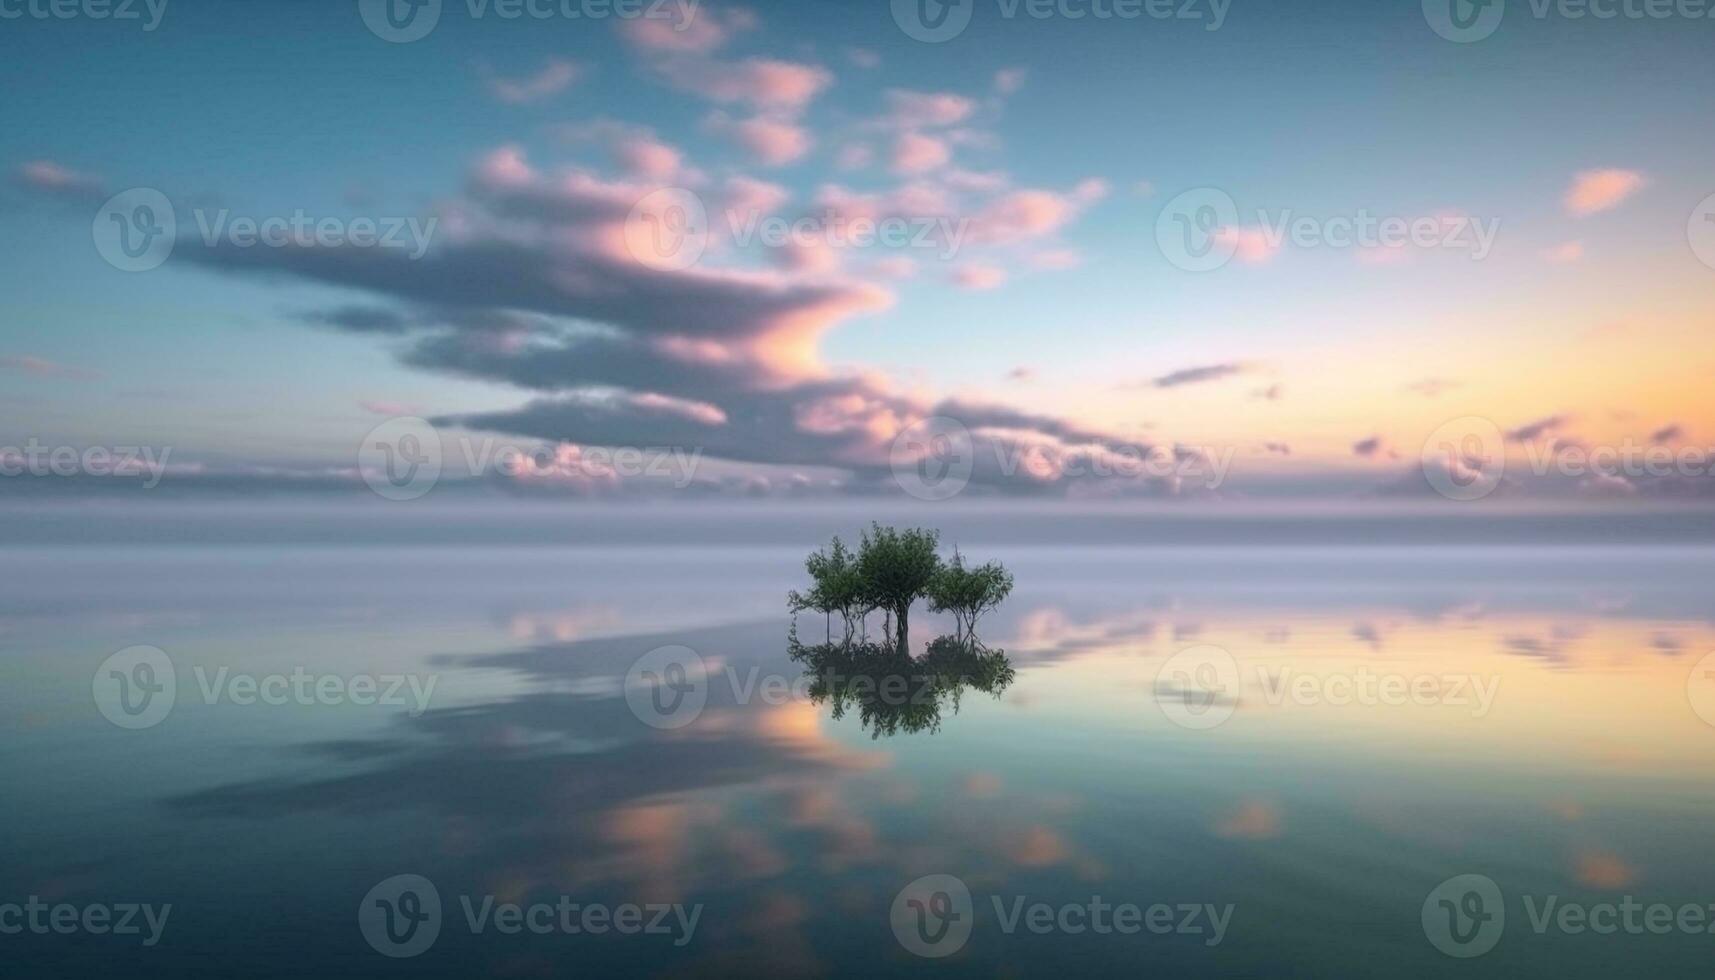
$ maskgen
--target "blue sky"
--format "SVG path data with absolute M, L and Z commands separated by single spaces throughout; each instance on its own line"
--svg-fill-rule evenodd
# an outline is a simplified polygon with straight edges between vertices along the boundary
M 1234 3 L 1218 32 L 1199 22 L 1003 17 L 998 0 L 986 0 L 957 40 L 929 45 L 906 37 L 884 3 L 701 5 L 694 16 L 725 26 L 721 42 L 693 53 L 650 47 L 611 21 L 473 19 L 463 3 L 449 4 L 432 35 L 391 45 L 366 30 L 354 4 L 171 4 L 156 31 L 111 21 L 22 19 L 0 22 L 0 77 L 10 90 L 0 164 L 15 176 L 46 162 L 74 183 L 55 192 L 20 176 L 4 189 L 0 259 L 8 273 L 0 355 L 61 368 L 7 374 L 8 438 L 88 443 L 171 442 L 184 460 L 340 467 L 375 417 L 362 403 L 407 406 L 435 419 L 510 412 L 544 391 L 401 363 L 413 336 L 366 334 L 304 323 L 304 314 L 352 304 L 399 309 L 401 299 L 288 272 L 254 273 L 178 257 L 148 274 L 114 270 L 91 247 L 90 221 L 105 194 L 137 186 L 162 189 L 178 208 L 341 217 L 443 214 L 467 198 L 473 173 L 500 148 L 514 147 L 544 181 L 563 168 L 618 181 L 607 133 L 630 125 L 675 148 L 707 192 L 736 176 L 775 183 L 806 210 L 830 184 L 872 194 L 962 174 L 1004 175 L 1006 192 L 1037 190 L 1069 198 L 1096 181 L 1102 190 L 1051 231 L 946 261 L 927 257 L 912 279 L 866 283 L 889 294 L 885 308 L 832 318 L 815 331 L 816 378 L 870 370 L 931 408 L 947 398 L 1003 404 L 1089 432 L 1236 446 L 1288 441 L 1326 468 L 1383 463 L 1352 458 L 1346 446 L 1375 434 L 1410 455 L 1436 417 L 1398 389 L 1431 376 L 1461 382 L 1474 401 L 1459 407 L 1511 426 L 1558 413 L 1581 417 L 1583 439 L 1619 439 L 1612 416 L 1636 414 L 1645 428 L 1715 422 L 1690 378 L 1714 361 L 1705 338 L 1715 274 L 1686 249 L 1686 217 L 1715 186 L 1709 21 L 1536 19 L 1518 2 L 1493 38 L 1457 45 L 1434 35 L 1417 4 Z M 1292 248 L 1199 276 L 1174 267 L 1156 246 L 1155 222 L 1181 190 L 1219 187 L 1246 213 L 1472 215 L 1500 223 L 1495 252 L 1481 261 L 1441 254 L 1371 266 L 1342 251 Z M 761 57 L 826 75 L 815 95 L 790 106 L 709 97 L 672 79 Z M 969 99 L 968 114 L 938 132 L 906 122 L 880 133 L 891 90 Z M 797 129 L 812 146 L 787 163 L 763 164 L 723 127 L 765 118 Z M 950 161 L 906 176 L 885 165 L 889 141 L 908 130 L 951 141 Z M 1635 174 L 1638 186 L 1593 214 L 1570 213 L 1567 201 L 1582 173 Z M 1162 394 L 1147 380 L 1198 365 L 1237 365 L 1247 378 Z M 872 463 L 850 442 L 780 458 L 787 465 Z M 992 288 L 962 288 L 953 280 L 971 263 L 1004 278 Z M 1617 371 L 1656 381 L 1647 404 L 1608 377 Z M 511 434 L 590 443 L 587 430 L 545 431 L 532 422 Z M 867 167 L 840 167 L 843 148 L 865 142 L 878 159 Z M 1627 331 L 1620 348 L 1579 349 L 1603 328 Z M 1287 392 L 1274 416 L 1251 395 L 1274 384 Z M 526 98 L 503 93 L 536 80 L 544 89 Z M 1576 242 L 1576 259 L 1544 260 Z

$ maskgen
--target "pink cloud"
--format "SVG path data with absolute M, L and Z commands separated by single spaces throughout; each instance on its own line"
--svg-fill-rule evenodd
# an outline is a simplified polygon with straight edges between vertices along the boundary
M 753 58 L 740 62 L 723 62 L 703 60 L 671 60 L 658 67 L 668 82 L 684 91 L 721 103 L 743 103 L 758 109 L 800 109 L 811 101 L 834 80 L 830 72 L 818 66 L 763 58 Z
M 568 88 L 581 75 L 581 68 L 570 61 L 556 59 L 548 62 L 543 69 L 534 75 L 519 79 L 489 78 L 487 84 L 490 92 L 497 100 L 510 104 L 523 104 L 547 98 Z
M 999 71 L 994 75 L 994 86 L 997 93 L 1004 95 L 1010 95 L 1020 90 L 1025 82 L 1027 71 L 1022 68 L 1012 68 Z
M 710 119 L 710 128 L 724 134 L 748 152 L 756 163 L 768 167 L 782 166 L 800 159 L 810 151 L 814 142 L 809 132 L 803 128 L 782 120 L 760 117 L 743 120 L 731 120 L 720 113 Z
M 100 193 L 104 187 L 100 179 L 76 171 L 50 160 L 28 161 L 19 168 L 16 175 L 20 182 L 35 189 L 55 193 Z
M 898 137 L 893 148 L 892 157 L 892 168 L 895 173 L 906 175 L 920 174 L 947 164 L 951 158 L 951 148 L 942 140 L 915 132 L 905 132 Z
M 663 142 L 644 136 L 633 136 L 620 140 L 613 148 L 613 154 L 619 167 L 631 175 L 656 180 L 669 180 L 679 173 L 682 165 L 682 155 L 679 150 Z
M 725 197 L 724 204 L 727 209 L 743 213 L 764 215 L 774 213 L 790 199 L 790 192 L 779 185 L 743 176 L 729 177 L 725 184 Z
M 1281 831 L 1281 814 L 1275 805 L 1257 801 L 1251 801 L 1243 804 L 1236 810 L 1219 818 L 1213 828 L 1216 835 L 1224 838 L 1257 840 L 1278 837 Z
M 1098 180 L 1089 180 L 1079 184 L 1069 195 L 1043 190 L 1019 190 L 1000 197 L 979 211 L 972 219 L 971 238 L 984 243 L 1008 243 L 1049 234 L 1059 229 L 1076 217 L 1083 209 L 1106 194 L 1106 183 Z
M 1614 208 L 1642 187 L 1646 181 L 1639 172 L 1621 169 L 1597 169 L 1578 173 L 1565 195 L 1564 203 L 1569 212 L 1579 217 Z
M 94 380 L 101 377 L 100 373 L 61 364 L 31 355 L 0 355 L 0 367 L 41 378 L 55 378 L 69 380 Z
M 1543 257 L 1551 262 L 1559 264 L 1567 264 L 1576 262 L 1584 257 L 1584 247 L 1581 241 L 1573 240 L 1543 251 Z
M 901 256 L 892 256 L 875 261 L 868 266 L 868 271 L 875 276 L 886 279 L 899 280 L 912 278 L 918 273 L 918 266 L 915 260 Z
M 971 115 L 976 105 L 973 99 L 953 93 L 939 92 L 932 93 L 893 89 L 885 93 L 890 111 L 890 120 L 896 125 L 912 127 L 936 127 L 953 125 L 963 121 Z
M 1215 242 L 1225 247 L 1233 248 L 1235 257 L 1242 261 L 1250 263 L 1261 263 L 1270 260 L 1279 250 L 1278 243 L 1270 239 L 1265 228 L 1257 228 L 1224 226 L 1216 229 L 1212 237 Z
M 410 416 L 417 416 L 421 414 L 421 409 L 416 406 L 403 403 L 387 401 L 363 400 L 358 402 L 359 408 L 372 414 L 389 417 Z
M 756 27 L 756 19 L 750 12 L 740 9 L 720 11 L 693 4 L 689 9 L 675 9 L 672 17 L 621 18 L 617 25 L 622 36 L 638 48 L 656 52 L 704 53 L 722 46 L 735 34 Z
M 962 288 L 973 290 L 987 290 L 997 288 L 1006 281 L 1007 275 L 1004 269 L 989 264 L 973 263 L 962 266 L 953 273 L 951 278 L 954 283 Z
M 841 147 L 836 155 L 835 164 L 839 170 L 848 171 L 863 169 L 871 165 L 874 159 L 874 148 L 864 143 L 852 143 Z

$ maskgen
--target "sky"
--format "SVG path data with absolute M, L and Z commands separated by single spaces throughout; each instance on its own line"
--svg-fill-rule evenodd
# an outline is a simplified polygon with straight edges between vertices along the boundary
M 52 498 L 102 481 L 35 478 L 20 454 L 59 447 L 149 448 L 168 489 L 362 489 L 380 425 L 432 426 L 448 470 L 486 486 L 568 493 L 912 494 L 921 457 L 954 449 L 969 494 L 1092 497 L 1600 497 L 1644 500 L 1709 496 L 1704 447 L 1715 445 L 1715 128 L 1715 22 L 1697 5 L 1580 5 L 1509 0 L 1465 33 L 1437 21 L 1437 0 L 1350 5 L 1202 0 L 1149 6 L 1117 0 L 771 3 L 448 0 L 416 10 L 374 2 L 126 5 L 135 18 L 94 18 L 101 5 L 0 0 L 0 75 L 9 96 L 1 129 L 0 459 L 4 488 Z M 245 239 L 245 222 L 308 221 L 272 243 Z M 667 459 L 661 468 L 612 466 L 616 446 Z M 174 223 L 140 258 L 123 250 L 165 216 Z M 495 467 L 496 444 L 535 454 Z

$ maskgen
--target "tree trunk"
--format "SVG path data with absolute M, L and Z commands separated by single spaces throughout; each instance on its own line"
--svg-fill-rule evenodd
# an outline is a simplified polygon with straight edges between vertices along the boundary
M 900 654 L 909 656 L 909 636 L 908 627 L 909 603 L 897 606 L 895 610 L 895 619 L 897 630 L 897 649 Z

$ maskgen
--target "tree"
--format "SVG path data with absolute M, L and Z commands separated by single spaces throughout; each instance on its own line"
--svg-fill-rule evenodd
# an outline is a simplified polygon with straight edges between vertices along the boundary
M 1012 575 L 997 562 L 990 562 L 976 568 L 967 568 L 961 554 L 955 549 L 952 561 L 939 569 L 927 588 L 930 612 L 952 612 L 957 622 L 956 636 L 961 642 L 976 643 L 975 629 L 978 618 L 984 613 L 997 607 L 1009 595 L 1014 583 Z
M 826 619 L 836 612 L 842 616 L 845 641 L 849 643 L 858 620 L 873 608 L 866 605 L 866 597 L 857 559 L 836 535 L 828 549 L 815 552 L 806 559 L 805 566 L 814 583 L 808 593 L 788 592 L 788 604 L 791 611 L 797 612 L 808 609 L 823 612 Z
M 890 610 L 898 652 L 909 654 L 909 611 L 912 604 L 927 588 L 940 568 L 941 562 L 937 554 L 938 532 L 920 529 L 895 530 L 872 523 L 871 530 L 862 534 L 857 564 L 863 598 L 871 607 Z

